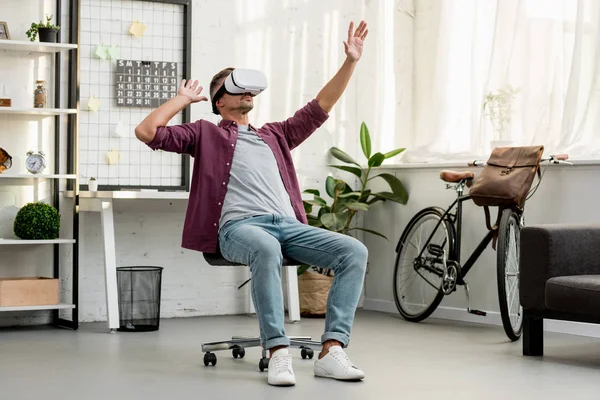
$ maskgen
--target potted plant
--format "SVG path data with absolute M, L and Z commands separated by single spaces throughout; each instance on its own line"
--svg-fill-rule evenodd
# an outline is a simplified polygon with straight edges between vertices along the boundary
M 27 204 L 19 210 L 14 220 L 13 229 L 16 236 L 21 239 L 28 240 L 50 240 L 58 238 L 60 230 L 60 213 L 56 208 L 48 204 L 41 202 L 35 202 Z
M 388 240 L 386 236 L 376 231 L 358 227 L 352 225 L 353 218 L 361 211 L 368 211 L 376 202 L 389 200 L 402 205 L 407 203 L 409 196 L 401 181 L 391 174 L 385 172 L 371 177 L 372 168 L 380 166 L 384 160 L 389 159 L 403 152 L 404 148 L 396 149 L 386 153 L 378 152 L 372 155 L 370 134 L 366 125 L 363 121 L 360 132 L 360 140 L 362 151 L 367 160 L 366 169 L 345 152 L 336 147 L 332 147 L 329 151 L 335 158 L 349 165 L 328 165 L 350 173 L 356 176 L 360 183 L 360 188 L 356 190 L 348 183 L 341 179 L 328 176 L 325 183 L 325 191 L 331 199 L 329 203 L 322 197 L 318 189 L 308 189 L 303 192 L 313 194 L 313 199 L 303 201 L 309 225 L 348 235 L 354 231 L 361 231 L 379 236 Z M 303 265 L 298 267 L 300 303 L 301 314 L 305 316 L 324 316 L 327 297 L 333 279 L 331 270 L 307 265 Z M 391 191 L 387 191 L 374 193 L 366 188 L 367 182 L 377 178 L 385 180 L 389 186 Z
M 88 182 L 88 190 L 91 192 L 96 192 L 98 189 L 98 183 L 95 177 L 90 177 L 89 181 Z
M 35 41 L 39 32 L 39 42 L 56 43 L 57 41 L 57 34 L 60 27 L 56 25 L 51 24 L 52 15 L 48 16 L 46 13 L 46 21 L 45 23 L 41 21 L 38 23 L 33 22 L 30 27 L 26 34 L 32 42 Z
M 490 91 L 485 98 L 483 105 L 484 113 L 487 108 L 487 114 L 493 127 L 494 133 L 494 139 L 490 144 L 491 149 L 498 147 L 511 145 L 511 126 L 513 101 L 520 89 L 508 85 L 504 88 L 500 88 L 495 91 Z

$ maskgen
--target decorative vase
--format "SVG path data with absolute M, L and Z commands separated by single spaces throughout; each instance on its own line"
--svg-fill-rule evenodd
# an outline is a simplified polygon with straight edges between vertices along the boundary
M 98 189 L 98 181 L 94 179 L 90 179 L 88 182 L 88 190 L 91 192 L 96 192 Z
M 45 80 L 37 80 L 36 83 L 36 87 L 34 91 L 34 108 L 46 108 L 47 106 L 47 91 L 45 87 Z

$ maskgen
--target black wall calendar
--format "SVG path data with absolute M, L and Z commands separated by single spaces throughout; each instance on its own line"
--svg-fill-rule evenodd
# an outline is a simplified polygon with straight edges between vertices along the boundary
M 177 95 L 178 87 L 178 79 L 177 75 L 178 67 L 178 62 L 151 61 L 133 60 L 117 60 L 116 71 L 116 92 L 117 106 L 130 107 L 158 107 Z

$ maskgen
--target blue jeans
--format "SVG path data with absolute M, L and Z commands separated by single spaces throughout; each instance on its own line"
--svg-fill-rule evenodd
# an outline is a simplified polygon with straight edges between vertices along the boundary
M 332 269 L 334 273 L 334 279 L 328 296 L 325 325 L 325 331 L 321 338 L 322 343 L 331 340 L 339 341 L 345 348 L 348 344 L 356 310 L 359 299 L 366 269 L 368 251 L 362 243 L 353 237 L 306 225 L 293 218 L 270 215 L 263 215 L 229 222 L 220 229 L 219 236 L 220 249 L 223 256 L 229 261 L 249 265 L 251 272 L 251 288 L 252 298 L 259 322 L 261 344 L 266 350 L 278 346 L 288 346 L 290 342 L 284 331 L 284 307 L 281 280 L 281 267 L 283 257 L 290 258 L 306 264 Z

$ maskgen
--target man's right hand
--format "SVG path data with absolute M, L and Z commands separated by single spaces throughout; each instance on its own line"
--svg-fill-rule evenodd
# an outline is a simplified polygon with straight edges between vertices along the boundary
M 202 92 L 203 87 L 198 85 L 199 82 L 196 80 L 190 80 L 186 82 L 185 78 L 181 83 L 178 91 L 178 95 L 189 99 L 190 103 L 194 103 L 202 101 L 208 101 L 208 98 L 205 96 L 200 96 L 201 90 Z
M 158 127 L 167 125 L 171 118 L 184 109 L 190 104 L 202 101 L 208 101 L 207 97 L 199 95 L 203 88 L 199 86 L 197 80 L 191 80 L 186 83 L 186 80 L 183 80 L 180 85 L 177 96 L 169 100 L 151 112 L 135 129 L 135 134 L 138 139 L 147 144 L 154 139 Z

